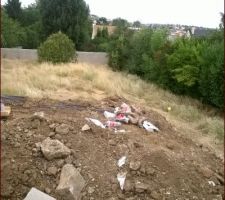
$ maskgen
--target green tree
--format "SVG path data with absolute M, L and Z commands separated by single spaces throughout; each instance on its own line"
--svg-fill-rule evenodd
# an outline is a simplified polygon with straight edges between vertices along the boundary
M 15 20 L 20 20 L 22 12 L 21 6 L 21 2 L 18 0 L 7 0 L 7 2 L 5 6 L 4 7 L 9 17 Z
M 134 23 L 133 21 L 133 26 L 139 28 L 141 27 L 141 22 L 139 21 L 135 21 Z
M 8 16 L 2 8 L 1 15 L 1 19 L 2 31 L 1 35 L 2 41 L 2 47 L 9 47 L 7 48 L 21 46 L 24 44 L 22 44 L 25 37 L 25 33 L 23 28 L 21 27 L 19 23 Z
M 90 39 L 90 30 L 91 24 L 89 18 L 89 8 L 83 0 L 63 0 L 65 1 L 59 0 L 40 0 L 40 7 L 41 17 L 43 28 L 44 33 L 46 37 L 55 32 L 61 31 L 69 36 L 73 41 L 76 45 L 79 50 L 84 43 Z

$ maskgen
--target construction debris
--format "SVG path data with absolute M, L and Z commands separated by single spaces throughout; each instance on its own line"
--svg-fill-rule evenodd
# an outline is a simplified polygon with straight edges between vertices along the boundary
M 101 128 L 105 128 L 107 127 L 115 130 L 115 132 L 120 132 L 120 131 L 116 129 L 118 127 L 122 125 L 122 123 L 128 124 L 129 123 L 133 124 L 145 129 L 149 132 L 159 131 L 159 129 L 151 123 L 152 122 L 147 121 L 146 117 L 140 116 L 141 113 L 140 109 L 135 108 L 137 107 L 132 106 L 132 108 L 127 104 L 126 103 L 122 103 L 120 107 L 116 107 L 113 114 L 112 112 L 104 111 L 104 115 L 107 120 L 105 123 L 100 122 L 99 120 L 90 118 L 86 118 L 86 120 L 90 121 L 96 125 L 96 126 L 100 126 Z M 121 131 L 124 132 L 126 131 Z M 133 109 L 133 113 L 132 111 Z
M 10 115 L 11 111 L 11 107 L 9 106 L 5 106 L 2 102 L 1 105 L 1 117 L 8 117 Z
M 58 187 L 56 189 L 59 194 L 64 198 L 62 199 L 80 200 L 81 196 L 81 192 L 85 185 L 85 181 L 77 169 L 71 164 L 67 164 L 63 166 Z
M 31 188 L 31 189 L 27 195 L 24 200 L 56 200 L 56 199 L 46 194 L 35 188 Z

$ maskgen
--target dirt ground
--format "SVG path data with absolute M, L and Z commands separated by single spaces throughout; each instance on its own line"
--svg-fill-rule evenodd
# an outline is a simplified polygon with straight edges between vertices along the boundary
M 6 120 L 1 120 L 1 140 L 2 144 L 1 148 L 1 196 L 3 200 L 22 200 L 33 186 L 59 200 L 61 199 L 56 192 L 56 188 L 59 182 L 60 172 L 64 164 L 68 163 L 72 164 L 79 169 L 81 174 L 86 181 L 86 185 L 82 193 L 82 200 L 117 200 L 121 199 L 130 200 L 148 200 L 152 199 L 179 200 L 192 199 L 219 200 L 224 199 L 224 161 L 218 157 L 208 148 L 198 144 L 175 130 L 167 120 L 156 112 L 149 110 L 145 110 L 145 116 L 155 125 L 161 130 L 157 133 L 149 133 L 142 129 L 134 125 L 121 125 L 127 131 L 124 133 L 116 133 L 111 130 L 98 127 L 86 121 L 86 117 L 96 118 L 104 122 L 103 110 L 113 111 L 114 107 L 118 106 L 123 102 L 129 103 L 128 101 L 117 97 L 114 97 L 95 102 L 67 101 L 62 102 L 46 99 L 38 100 L 22 98 L 20 99 L 5 99 L 6 103 L 12 106 L 12 116 Z M 72 150 L 72 154 L 65 159 L 56 159 L 49 161 L 45 159 L 41 152 L 36 149 L 36 143 L 41 142 L 48 137 L 59 140 Z M 125 154 L 127 157 L 126 163 L 122 170 L 127 172 L 124 191 L 120 189 L 116 176 L 121 169 L 117 166 L 117 161 Z M 71 127 L 69 133 L 64 135 L 56 134 L 53 127 L 61 124 L 66 124 Z M 42 121 L 32 120 L 33 113 L 43 111 L 47 120 Z M 128 164 L 132 161 L 140 161 L 141 165 L 140 169 L 136 170 L 131 170 Z M 82 133 L 81 128 L 88 123 L 92 129 Z M 144 184 L 145 189 L 138 190 L 136 183 L 138 181 Z M 49 167 L 56 167 L 58 171 L 54 174 L 49 172 Z

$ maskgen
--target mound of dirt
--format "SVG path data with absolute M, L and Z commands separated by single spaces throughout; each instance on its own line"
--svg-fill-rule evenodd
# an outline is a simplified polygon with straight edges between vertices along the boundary
M 155 112 L 150 110 L 143 112 L 150 121 L 161 130 L 157 133 L 150 133 L 134 125 L 122 125 L 126 133 L 116 133 L 112 130 L 98 127 L 86 121 L 86 116 L 104 121 L 105 119 L 103 114 L 104 110 L 111 111 L 122 102 L 128 103 L 125 99 L 117 98 L 107 98 L 100 102 L 90 102 L 74 101 L 60 102 L 47 99 L 38 100 L 24 99 L 18 102 L 12 101 L 8 102 L 12 107 L 12 116 L 6 120 L 1 120 L 2 133 L 1 138 L 2 143 L 1 166 L 1 195 L 2 199 L 20 200 L 24 198 L 33 186 L 59 200 L 64 198 L 55 190 L 59 184 L 61 171 L 65 164 L 72 164 L 79 172 L 85 181 L 85 186 L 81 193 L 81 200 L 135 200 L 166 199 L 170 200 L 179 199 L 224 199 L 224 178 L 223 161 L 216 157 L 210 150 L 199 145 L 177 133 L 164 117 Z M 69 156 L 46 159 L 40 148 L 40 144 L 48 137 L 59 141 L 72 151 Z M 125 185 L 122 191 L 117 178 L 117 174 L 122 171 L 126 173 Z M 126 163 L 120 168 L 116 165 L 121 156 L 126 156 Z M 34 112 L 44 112 L 44 117 L 34 117 Z M 82 127 L 87 123 L 91 130 L 82 131 Z

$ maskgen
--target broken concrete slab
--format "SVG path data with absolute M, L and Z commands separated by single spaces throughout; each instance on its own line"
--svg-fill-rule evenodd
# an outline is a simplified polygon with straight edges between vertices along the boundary
M 56 189 L 57 193 L 63 197 L 64 199 L 73 200 L 80 200 L 81 198 L 81 192 L 85 185 L 85 181 L 77 169 L 71 164 L 67 164 L 65 165 L 64 165 L 61 172 L 59 184 L 57 188 Z
M 71 150 L 58 140 L 53 140 L 48 137 L 48 138 L 44 140 L 41 144 L 41 150 L 46 159 L 51 160 L 55 158 L 63 158 L 69 156 L 71 152 Z
M 30 192 L 28 193 L 24 200 L 56 200 L 56 199 L 35 188 L 31 188 Z

